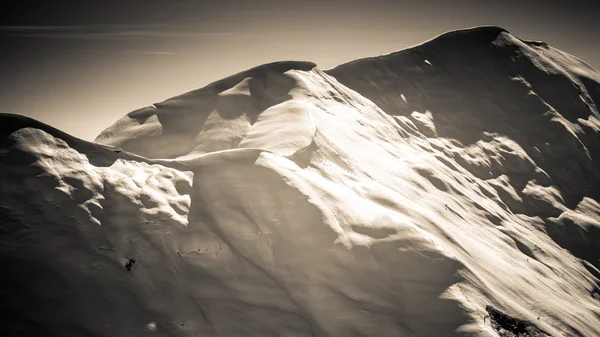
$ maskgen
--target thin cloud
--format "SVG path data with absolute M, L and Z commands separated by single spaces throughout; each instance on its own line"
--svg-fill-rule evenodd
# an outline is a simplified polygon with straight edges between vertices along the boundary
M 135 50 L 131 51 L 124 51 L 125 54 L 132 54 L 151 55 L 164 56 L 185 55 L 189 55 L 190 53 L 175 52 L 161 51 L 150 51 Z
M 191 39 L 209 37 L 219 37 L 233 35 L 237 33 L 233 32 L 212 32 L 198 31 L 191 28 L 167 26 L 163 26 L 159 25 L 155 26 L 147 25 L 131 26 L 121 25 L 105 25 L 95 26 L 0 26 L 0 35 L 4 36 L 58 39 L 126 39 L 130 38 L 135 39 L 172 38 L 189 38 Z

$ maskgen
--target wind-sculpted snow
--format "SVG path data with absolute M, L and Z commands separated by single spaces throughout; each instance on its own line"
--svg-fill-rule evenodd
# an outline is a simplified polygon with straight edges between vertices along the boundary
M 96 142 L 121 147 L 126 150 L 151 158 L 173 158 L 235 148 L 241 143 L 253 144 L 259 140 L 261 134 L 276 132 L 282 132 L 276 127 L 282 123 L 264 119 L 269 116 L 286 120 L 286 116 L 278 116 L 287 113 L 292 119 L 287 127 L 291 129 L 298 128 L 302 129 L 310 117 L 294 112 L 302 102 L 290 101 L 295 92 L 304 90 L 296 79 L 286 74 L 288 70 L 295 69 L 307 71 L 315 67 L 314 63 L 304 62 L 278 62 L 248 70 L 212 84 L 206 87 L 133 112 L 129 114 L 97 137 Z M 279 142 L 288 142 L 287 146 L 283 145 L 283 151 L 294 149 L 291 143 L 303 143 L 302 132 L 290 135 L 284 131 L 279 137 Z M 266 147 L 272 147 L 277 145 L 271 144 Z
M 574 57 L 538 42 L 522 42 L 501 29 L 490 27 L 449 33 L 415 48 L 380 57 L 355 61 L 325 72 L 308 62 L 282 62 L 254 68 L 203 88 L 129 114 L 88 144 L 35 121 L 4 115 L 1 146 L 2 230 L 0 256 L 7 276 L 0 281 L 5 330 L 11 335 L 176 336 L 483 336 L 510 335 L 595 336 L 600 334 L 600 307 L 598 167 L 600 145 L 596 102 L 599 74 Z
M 598 111 L 593 99 L 599 87 L 600 74 L 576 58 L 540 43 L 521 41 L 499 28 L 487 27 L 473 30 L 448 33 L 417 47 L 384 56 L 354 61 L 328 71 L 343 84 L 361 93 L 391 115 L 408 117 L 415 123 L 423 123 L 413 114 L 429 114 L 435 133 L 429 131 L 421 132 L 428 137 L 452 138 L 465 146 L 487 142 L 496 135 L 515 141 L 550 179 L 537 181 L 544 185 L 555 185 L 559 188 L 568 207 L 573 208 L 586 195 L 598 199 L 598 177 L 600 152 L 598 138 Z M 516 175 L 515 179 L 526 179 L 519 169 L 509 168 Z M 478 176 L 489 174 L 477 171 Z M 498 176 L 492 169 L 491 175 Z M 478 160 L 484 159 L 477 155 Z

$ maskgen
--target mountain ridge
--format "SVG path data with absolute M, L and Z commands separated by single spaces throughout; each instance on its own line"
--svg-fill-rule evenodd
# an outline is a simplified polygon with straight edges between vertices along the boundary
M 12 115 L 0 114 L 0 159 L 1 217 L 0 258 L 8 276 L 0 280 L 3 325 L 9 335 L 36 335 L 43 332 L 57 335 L 138 336 L 482 336 L 513 335 L 593 336 L 600 333 L 600 245 L 600 208 L 599 197 L 600 127 L 594 94 L 600 76 L 566 54 L 538 43 L 527 44 L 501 28 L 491 26 L 447 33 L 412 48 L 386 55 L 353 61 L 323 72 L 311 62 L 283 61 L 255 67 L 186 94 L 131 112 L 99 135 L 96 144 L 82 141 L 37 121 Z

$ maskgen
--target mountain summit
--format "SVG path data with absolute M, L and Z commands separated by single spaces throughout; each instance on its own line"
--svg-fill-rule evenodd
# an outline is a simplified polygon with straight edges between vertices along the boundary
M 353 61 L 325 71 L 310 62 L 276 62 L 247 70 L 202 88 L 129 113 L 89 143 L 38 122 L 14 115 L 0 115 L 1 255 L 3 270 L 0 286 L 4 331 L 13 336 L 600 336 L 600 73 L 577 58 L 540 42 L 523 41 L 499 27 L 482 27 L 446 33 L 418 46 L 390 54 Z

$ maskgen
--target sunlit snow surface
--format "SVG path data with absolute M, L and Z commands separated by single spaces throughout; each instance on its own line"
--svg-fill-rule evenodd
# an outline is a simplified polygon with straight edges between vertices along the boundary
M 109 336 L 496 336 L 485 306 L 490 305 L 511 316 L 529 321 L 550 335 L 596 336 L 600 334 L 599 278 L 600 256 L 600 150 L 598 110 L 600 74 L 574 57 L 540 43 L 522 41 L 495 27 L 449 33 L 417 47 L 393 54 L 351 62 L 325 72 L 308 62 L 282 62 L 260 66 L 200 89 L 130 113 L 101 134 L 94 145 L 69 136 L 43 124 L 10 115 L 0 115 L 1 143 L 2 230 L 0 256 L 3 267 L 0 297 L 6 326 L 13 335 Z

